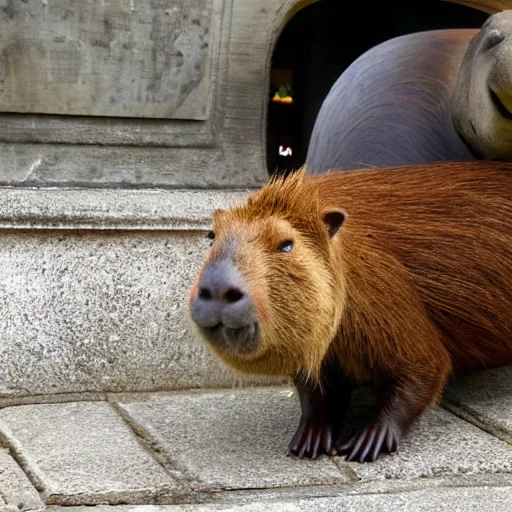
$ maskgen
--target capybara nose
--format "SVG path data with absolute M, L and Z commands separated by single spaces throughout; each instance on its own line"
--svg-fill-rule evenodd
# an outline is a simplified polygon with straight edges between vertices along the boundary
M 247 353 L 254 349 L 258 342 L 259 328 L 255 308 L 244 278 L 235 265 L 230 259 L 223 259 L 209 264 L 204 270 L 191 303 L 191 318 L 200 328 L 204 336 L 212 342 L 225 348 L 242 353 Z
M 208 301 L 211 300 L 217 300 L 224 303 L 229 304 L 235 303 L 243 299 L 244 295 L 243 291 L 236 287 L 232 287 L 228 284 L 220 283 L 216 283 L 209 286 L 200 286 L 198 294 L 200 299 Z
M 241 328 L 256 322 L 256 317 L 252 300 L 243 277 L 231 260 L 225 259 L 213 262 L 206 267 L 197 288 L 197 295 L 192 299 L 191 310 L 192 318 L 197 325 L 204 328 L 212 328 L 221 324 L 232 329 Z

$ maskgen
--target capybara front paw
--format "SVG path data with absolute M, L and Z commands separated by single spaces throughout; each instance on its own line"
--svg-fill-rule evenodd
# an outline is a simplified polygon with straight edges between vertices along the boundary
M 346 454 L 347 461 L 371 462 L 375 461 L 380 453 L 393 453 L 397 451 L 402 436 L 400 428 L 391 421 L 382 422 L 378 421 L 368 425 L 359 433 L 355 435 L 348 441 L 344 443 L 338 442 L 335 446 L 336 453 L 342 455 Z
M 314 459 L 323 453 L 330 454 L 333 448 L 332 433 L 332 428 L 328 421 L 322 418 L 314 418 L 302 418 L 298 427 L 289 445 L 289 453 L 297 456 L 301 458 L 306 457 Z

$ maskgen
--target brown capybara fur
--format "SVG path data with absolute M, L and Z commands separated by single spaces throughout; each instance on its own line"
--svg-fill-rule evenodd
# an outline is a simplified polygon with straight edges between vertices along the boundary
M 202 335 L 224 361 L 240 371 L 292 376 L 297 384 L 303 411 L 301 423 L 289 446 L 292 453 L 314 457 L 321 453 L 349 453 L 349 459 L 374 460 L 382 451 L 393 452 L 410 425 L 430 405 L 438 402 L 449 376 L 512 364 L 512 164 L 485 162 L 457 163 L 452 162 L 394 169 L 336 172 L 307 177 L 303 169 L 285 179 L 276 177 L 239 207 L 215 213 L 213 220 L 215 238 L 191 297 L 192 317 L 198 324 L 202 306 L 196 304 L 201 291 L 205 273 L 214 264 L 229 261 L 231 279 L 237 281 L 248 302 L 237 319 L 245 315 L 257 326 L 244 331 L 243 351 L 239 334 L 243 328 L 229 330 L 220 323 L 214 329 L 224 329 L 221 337 L 200 329 Z M 358 435 L 344 444 L 335 438 L 344 413 L 349 404 L 353 383 L 370 383 L 377 393 L 377 412 L 373 421 Z

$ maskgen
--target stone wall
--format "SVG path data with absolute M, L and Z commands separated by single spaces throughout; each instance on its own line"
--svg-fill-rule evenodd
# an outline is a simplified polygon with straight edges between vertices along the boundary
M 17 2 L 0 0 L 0 304 L 0 397 L 54 393 L 154 390 L 270 382 L 264 378 L 243 378 L 221 365 L 193 335 L 187 315 L 187 295 L 207 245 L 204 237 L 213 209 L 225 206 L 265 180 L 265 116 L 268 70 L 273 44 L 287 20 L 304 2 L 293 0 L 107 0 L 103 2 L 61 1 L 57 0 Z
M 273 47 L 284 25 L 296 12 L 316 0 L 107 0 L 100 2 L 46 0 L 0 1 L 0 185 L 15 185 L 159 187 L 238 187 L 259 185 L 266 179 L 265 148 L 269 65 Z M 512 5 L 511 0 L 468 0 L 459 2 L 491 10 Z
M 247 192 L 199 191 L 37 189 L 3 188 L 0 195 L 0 396 L 7 397 L 53 393 L 162 390 L 198 387 L 228 387 L 242 383 L 269 383 L 271 379 L 243 377 L 221 364 L 197 338 L 190 326 L 187 308 L 189 291 L 208 244 L 204 231 L 208 229 L 212 210 L 240 201 Z
M 312 0 L 105 0 L 97 3 L 78 0 L 0 0 L 0 317 L 0 397 L 54 393 L 158 390 L 270 382 L 264 378 L 242 378 L 221 365 L 195 338 L 187 317 L 187 294 L 206 247 L 204 236 L 214 209 L 226 206 L 266 180 L 265 155 L 266 115 L 270 59 L 275 42 L 288 20 Z
M 31 0 L 26 2 L 0 1 L 0 185 L 164 187 L 239 187 L 260 185 L 266 177 L 265 158 L 265 118 L 268 72 L 272 49 L 281 29 L 297 9 L 310 2 L 302 0 L 108 0 L 102 2 Z

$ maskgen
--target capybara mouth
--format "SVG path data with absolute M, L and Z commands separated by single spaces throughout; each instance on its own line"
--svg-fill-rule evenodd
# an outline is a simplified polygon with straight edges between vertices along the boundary
M 490 95 L 493 102 L 497 110 L 502 116 L 503 117 L 508 120 L 512 120 L 512 113 L 505 105 L 497 94 L 491 89 L 490 90 Z
M 260 335 L 260 329 L 258 324 L 254 323 L 241 327 L 234 328 L 226 326 L 221 322 L 212 327 L 200 327 L 200 331 L 209 342 L 225 350 L 241 354 L 248 354 L 256 349 L 259 343 Z

